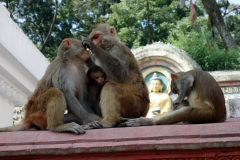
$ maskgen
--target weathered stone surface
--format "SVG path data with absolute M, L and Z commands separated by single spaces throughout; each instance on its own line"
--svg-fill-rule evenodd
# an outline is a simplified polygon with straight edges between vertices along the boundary
M 224 82 L 229 81 L 227 82 L 236 81 L 240 81 L 240 71 L 234 71 L 231 70 L 227 71 L 213 71 L 209 72 L 215 79 L 217 82 Z
M 228 100 L 229 104 L 229 115 L 232 117 L 240 117 L 240 98 L 236 98 L 238 99 L 230 99 Z

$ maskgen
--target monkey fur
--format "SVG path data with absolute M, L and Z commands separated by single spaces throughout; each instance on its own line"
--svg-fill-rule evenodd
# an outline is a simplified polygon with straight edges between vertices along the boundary
M 139 67 L 137 62 L 129 48 L 116 36 L 117 34 L 114 27 L 104 23 L 101 23 L 94 26 L 88 38 L 83 38 L 83 45 L 88 47 L 92 51 L 95 63 L 103 68 L 107 75 L 107 81 L 103 87 L 101 93 L 100 101 L 100 105 L 101 111 L 103 118 L 99 123 L 104 127 L 112 127 L 117 125 L 120 121 L 121 117 L 131 118 L 135 118 L 143 116 L 146 116 L 149 108 L 149 96 L 148 90 Z
M 56 58 L 50 63 L 46 70 L 45 74 L 38 83 L 36 88 L 31 96 L 28 101 L 25 107 L 25 115 L 19 125 L 9 127 L 1 128 L 0 131 L 20 131 L 27 130 L 34 127 L 41 129 L 48 129 L 52 131 L 59 132 L 72 132 L 76 134 L 81 134 L 85 133 L 84 128 L 87 129 L 89 124 L 92 128 L 100 128 L 100 126 L 97 122 L 93 122 L 88 113 L 84 110 L 83 106 L 87 107 L 83 97 L 86 92 L 85 77 L 85 69 L 84 65 L 89 57 L 89 53 L 84 49 L 80 40 L 75 39 L 71 38 L 68 38 L 63 40 L 58 49 L 58 54 Z M 67 108 L 69 113 L 66 117 L 75 117 L 80 124 L 74 122 L 64 123 L 64 113 Z
M 173 93 L 178 94 L 177 99 L 173 103 L 174 110 L 161 116 L 153 118 L 147 118 L 143 117 L 134 119 L 124 119 L 128 121 L 121 123 L 120 126 L 134 127 L 139 126 L 161 125 L 168 124 L 172 124 L 180 122 L 189 123 L 195 123 L 199 124 L 203 123 L 222 122 L 226 120 L 226 112 L 225 101 L 223 93 L 220 87 L 214 78 L 208 73 L 204 71 L 198 70 L 191 70 L 186 72 L 180 72 L 175 74 L 171 74 L 172 81 L 171 82 L 171 89 Z

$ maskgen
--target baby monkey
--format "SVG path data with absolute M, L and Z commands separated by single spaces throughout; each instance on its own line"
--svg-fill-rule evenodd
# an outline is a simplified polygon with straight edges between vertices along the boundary
M 98 115 L 98 116 L 102 116 L 100 106 L 99 106 L 101 90 L 106 81 L 107 76 L 106 75 L 106 74 L 100 66 L 94 65 L 96 66 L 91 67 L 87 72 L 86 77 L 87 88 L 88 92 L 88 96 L 87 100 L 90 106 L 94 113 Z

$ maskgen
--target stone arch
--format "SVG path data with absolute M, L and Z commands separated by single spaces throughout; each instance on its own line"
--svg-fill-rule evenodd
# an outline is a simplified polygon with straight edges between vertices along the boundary
M 201 69 L 201 67 L 184 51 L 170 44 L 165 44 L 161 42 L 157 42 L 150 45 L 147 45 L 143 47 L 140 47 L 136 49 L 132 50 L 133 53 L 139 64 L 140 69 L 143 71 L 150 67 L 157 66 L 164 68 L 169 71 L 172 72 L 187 71 L 193 69 Z
M 160 76 L 162 76 L 164 80 L 165 78 L 164 84 L 166 87 L 165 93 L 171 94 L 170 83 L 171 81 L 170 74 L 182 71 L 187 71 L 193 69 L 201 69 L 201 67 L 184 51 L 176 47 L 169 44 L 165 44 L 161 42 L 157 42 L 143 47 L 142 47 L 132 50 L 133 53 L 135 57 L 138 62 L 140 68 L 146 83 L 148 85 L 149 81 L 149 77 L 155 72 L 158 72 Z

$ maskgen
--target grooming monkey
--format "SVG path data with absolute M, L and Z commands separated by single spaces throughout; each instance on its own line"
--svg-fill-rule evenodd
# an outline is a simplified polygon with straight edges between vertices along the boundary
M 86 79 L 88 93 L 88 97 L 87 100 L 89 104 L 89 105 L 93 111 L 93 113 L 97 114 L 98 116 L 102 116 L 100 107 L 99 106 L 101 90 L 106 81 L 105 81 L 107 77 L 106 73 L 103 70 L 100 66 L 94 65 L 96 66 L 91 67 L 87 72 Z
M 145 83 L 139 68 L 138 64 L 129 48 L 123 43 L 119 39 L 116 35 L 117 34 L 114 27 L 113 27 L 108 24 L 101 23 L 94 26 L 88 38 L 83 39 L 83 45 L 91 50 L 93 54 L 95 62 L 97 65 L 101 66 L 108 76 L 107 80 L 110 82 L 106 82 L 101 91 L 100 104 L 101 111 L 103 118 L 99 123 L 104 127 L 113 127 L 117 125 L 120 121 L 120 117 L 133 118 L 141 117 L 142 116 L 146 116 L 149 108 L 149 102 L 148 90 Z
M 102 127 L 97 122 L 93 122 L 88 113 L 84 109 L 83 107 L 88 107 L 84 101 L 83 97 L 86 91 L 85 79 L 85 69 L 84 64 L 89 58 L 89 53 L 84 49 L 80 40 L 69 38 L 63 40 L 58 49 L 58 53 L 57 57 L 53 60 L 47 68 L 45 74 L 39 82 L 35 90 L 29 99 L 25 107 L 25 115 L 23 119 L 19 125 L 9 127 L 1 128 L 0 131 L 18 131 L 27 130 L 33 127 L 41 129 L 48 129 L 52 131 L 58 132 L 62 132 L 66 131 L 75 133 L 76 134 L 81 134 L 85 133 L 84 128 L 98 128 Z M 64 111 L 67 109 L 70 114 L 66 115 L 67 119 L 70 117 L 75 117 L 79 124 L 74 122 L 64 123 Z M 78 125 L 83 123 L 85 126 Z
M 126 126 L 130 127 L 143 126 L 157 125 L 172 124 L 180 122 L 189 123 L 196 123 L 200 124 L 201 123 L 222 122 L 226 120 L 226 112 L 225 101 L 223 93 L 221 89 L 216 81 L 209 73 L 199 70 L 193 70 L 186 72 L 180 72 L 175 74 L 171 74 L 172 81 L 171 82 L 171 88 L 172 92 L 178 95 L 177 99 L 173 102 L 174 110 L 161 116 L 153 118 L 148 118 L 142 117 L 134 119 L 130 119 L 123 123 L 119 126 Z M 188 99 L 184 100 L 185 96 Z

